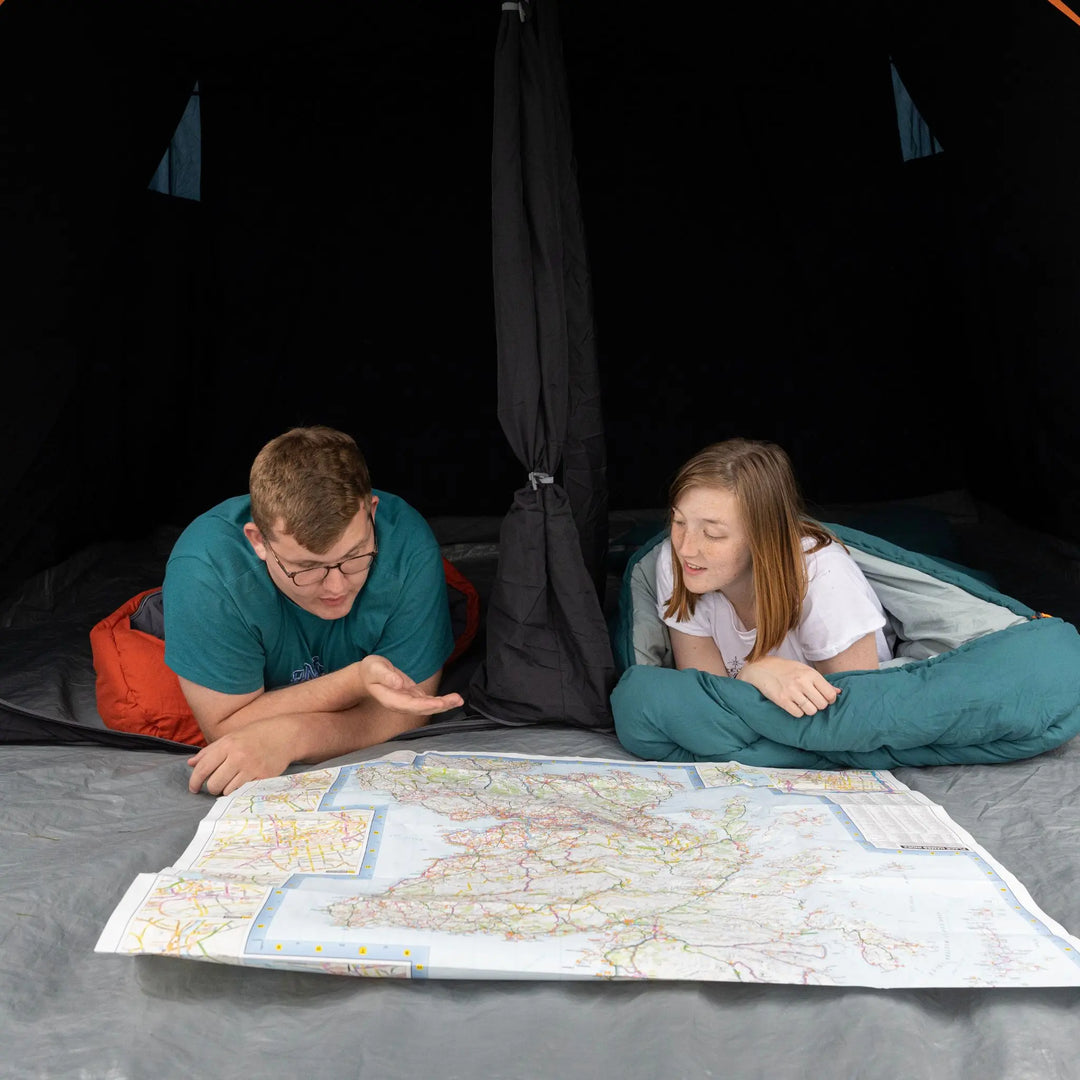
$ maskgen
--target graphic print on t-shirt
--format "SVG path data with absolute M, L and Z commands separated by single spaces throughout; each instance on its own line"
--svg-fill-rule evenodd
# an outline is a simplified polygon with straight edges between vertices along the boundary
M 319 656 L 312 656 L 311 660 L 307 662 L 292 672 L 291 681 L 294 684 L 312 679 L 324 674 L 325 670 Z

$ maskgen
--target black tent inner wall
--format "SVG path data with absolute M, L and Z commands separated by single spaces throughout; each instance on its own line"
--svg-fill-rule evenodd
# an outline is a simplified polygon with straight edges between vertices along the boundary
M 499 6 L 335 12 L 268 5 L 242 15 L 201 7 L 7 0 L 0 7 L 4 285 L 1 347 L 14 381 L 3 404 L 10 448 L 0 469 L 0 593 L 97 538 L 134 537 L 160 523 L 181 524 L 216 500 L 243 489 L 250 457 L 264 439 L 290 424 L 321 420 L 352 430 L 368 453 L 377 484 L 405 495 L 427 514 L 502 514 L 523 476 L 496 422 L 490 231 L 491 73 Z M 1076 161 L 1066 133 L 1075 130 L 1077 29 L 1049 4 L 1009 2 L 991 16 L 974 5 L 845 3 L 777 15 L 746 4 L 712 26 L 643 5 L 560 7 L 580 187 L 592 272 L 612 508 L 659 506 L 676 463 L 707 441 L 739 433 L 779 439 L 792 453 L 813 500 L 877 500 L 961 487 L 1062 538 L 1080 540 L 1078 453 L 1071 419 L 1078 381 Z M 204 145 L 202 202 L 168 198 L 146 188 L 196 80 L 200 83 Z M 935 157 L 905 162 L 898 146 L 889 59 L 945 150 Z

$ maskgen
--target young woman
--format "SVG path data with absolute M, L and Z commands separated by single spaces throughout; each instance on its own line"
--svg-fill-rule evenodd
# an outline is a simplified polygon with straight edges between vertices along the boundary
M 676 666 L 745 680 L 794 717 L 813 715 L 836 700 L 839 691 L 825 677 L 842 670 L 875 669 L 892 655 L 882 605 L 845 547 L 822 526 L 806 516 L 788 456 L 778 445 L 734 438 L 705 448 L 682 466 L 670 489 L 671 533 L 657 560 L 658 613 L 669 629 Z

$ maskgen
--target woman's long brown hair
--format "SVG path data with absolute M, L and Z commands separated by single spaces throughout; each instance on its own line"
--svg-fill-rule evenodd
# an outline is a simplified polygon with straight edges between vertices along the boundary
M 807 517 L 789 457 L 781 447 L 773 443 L 737 438 L 709 445 L 684 464 L 670 487 L 669 500 L 671 513 L 684 493 L 692 488 L 719 488 L 735 494 L 750 546 L 758 637 L 747 661 L 756 660 L 774 650 L 799 623 L 807 586 L 803 539 L 807 536 L 815 541 L 810 551 L 816 551 L 837 540 L 821 524 Z M 681 563 L 672 550 L 673 590 L 665 611 L 665 618 L 688 619 L 694 612 L 697 596 L 685 586 Z

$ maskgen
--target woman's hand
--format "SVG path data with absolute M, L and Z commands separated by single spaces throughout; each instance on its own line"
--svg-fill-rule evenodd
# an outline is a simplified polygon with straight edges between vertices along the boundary
M 829 683 L 822 674 L 806 664 L 793 660 L 772 656 L 767 656 L 744 666 L 736 678 L 754 686 L 768 699 L 782 708 L 791 715 L 798 718 L 814 715 L 834 702 L 841 691 Z

